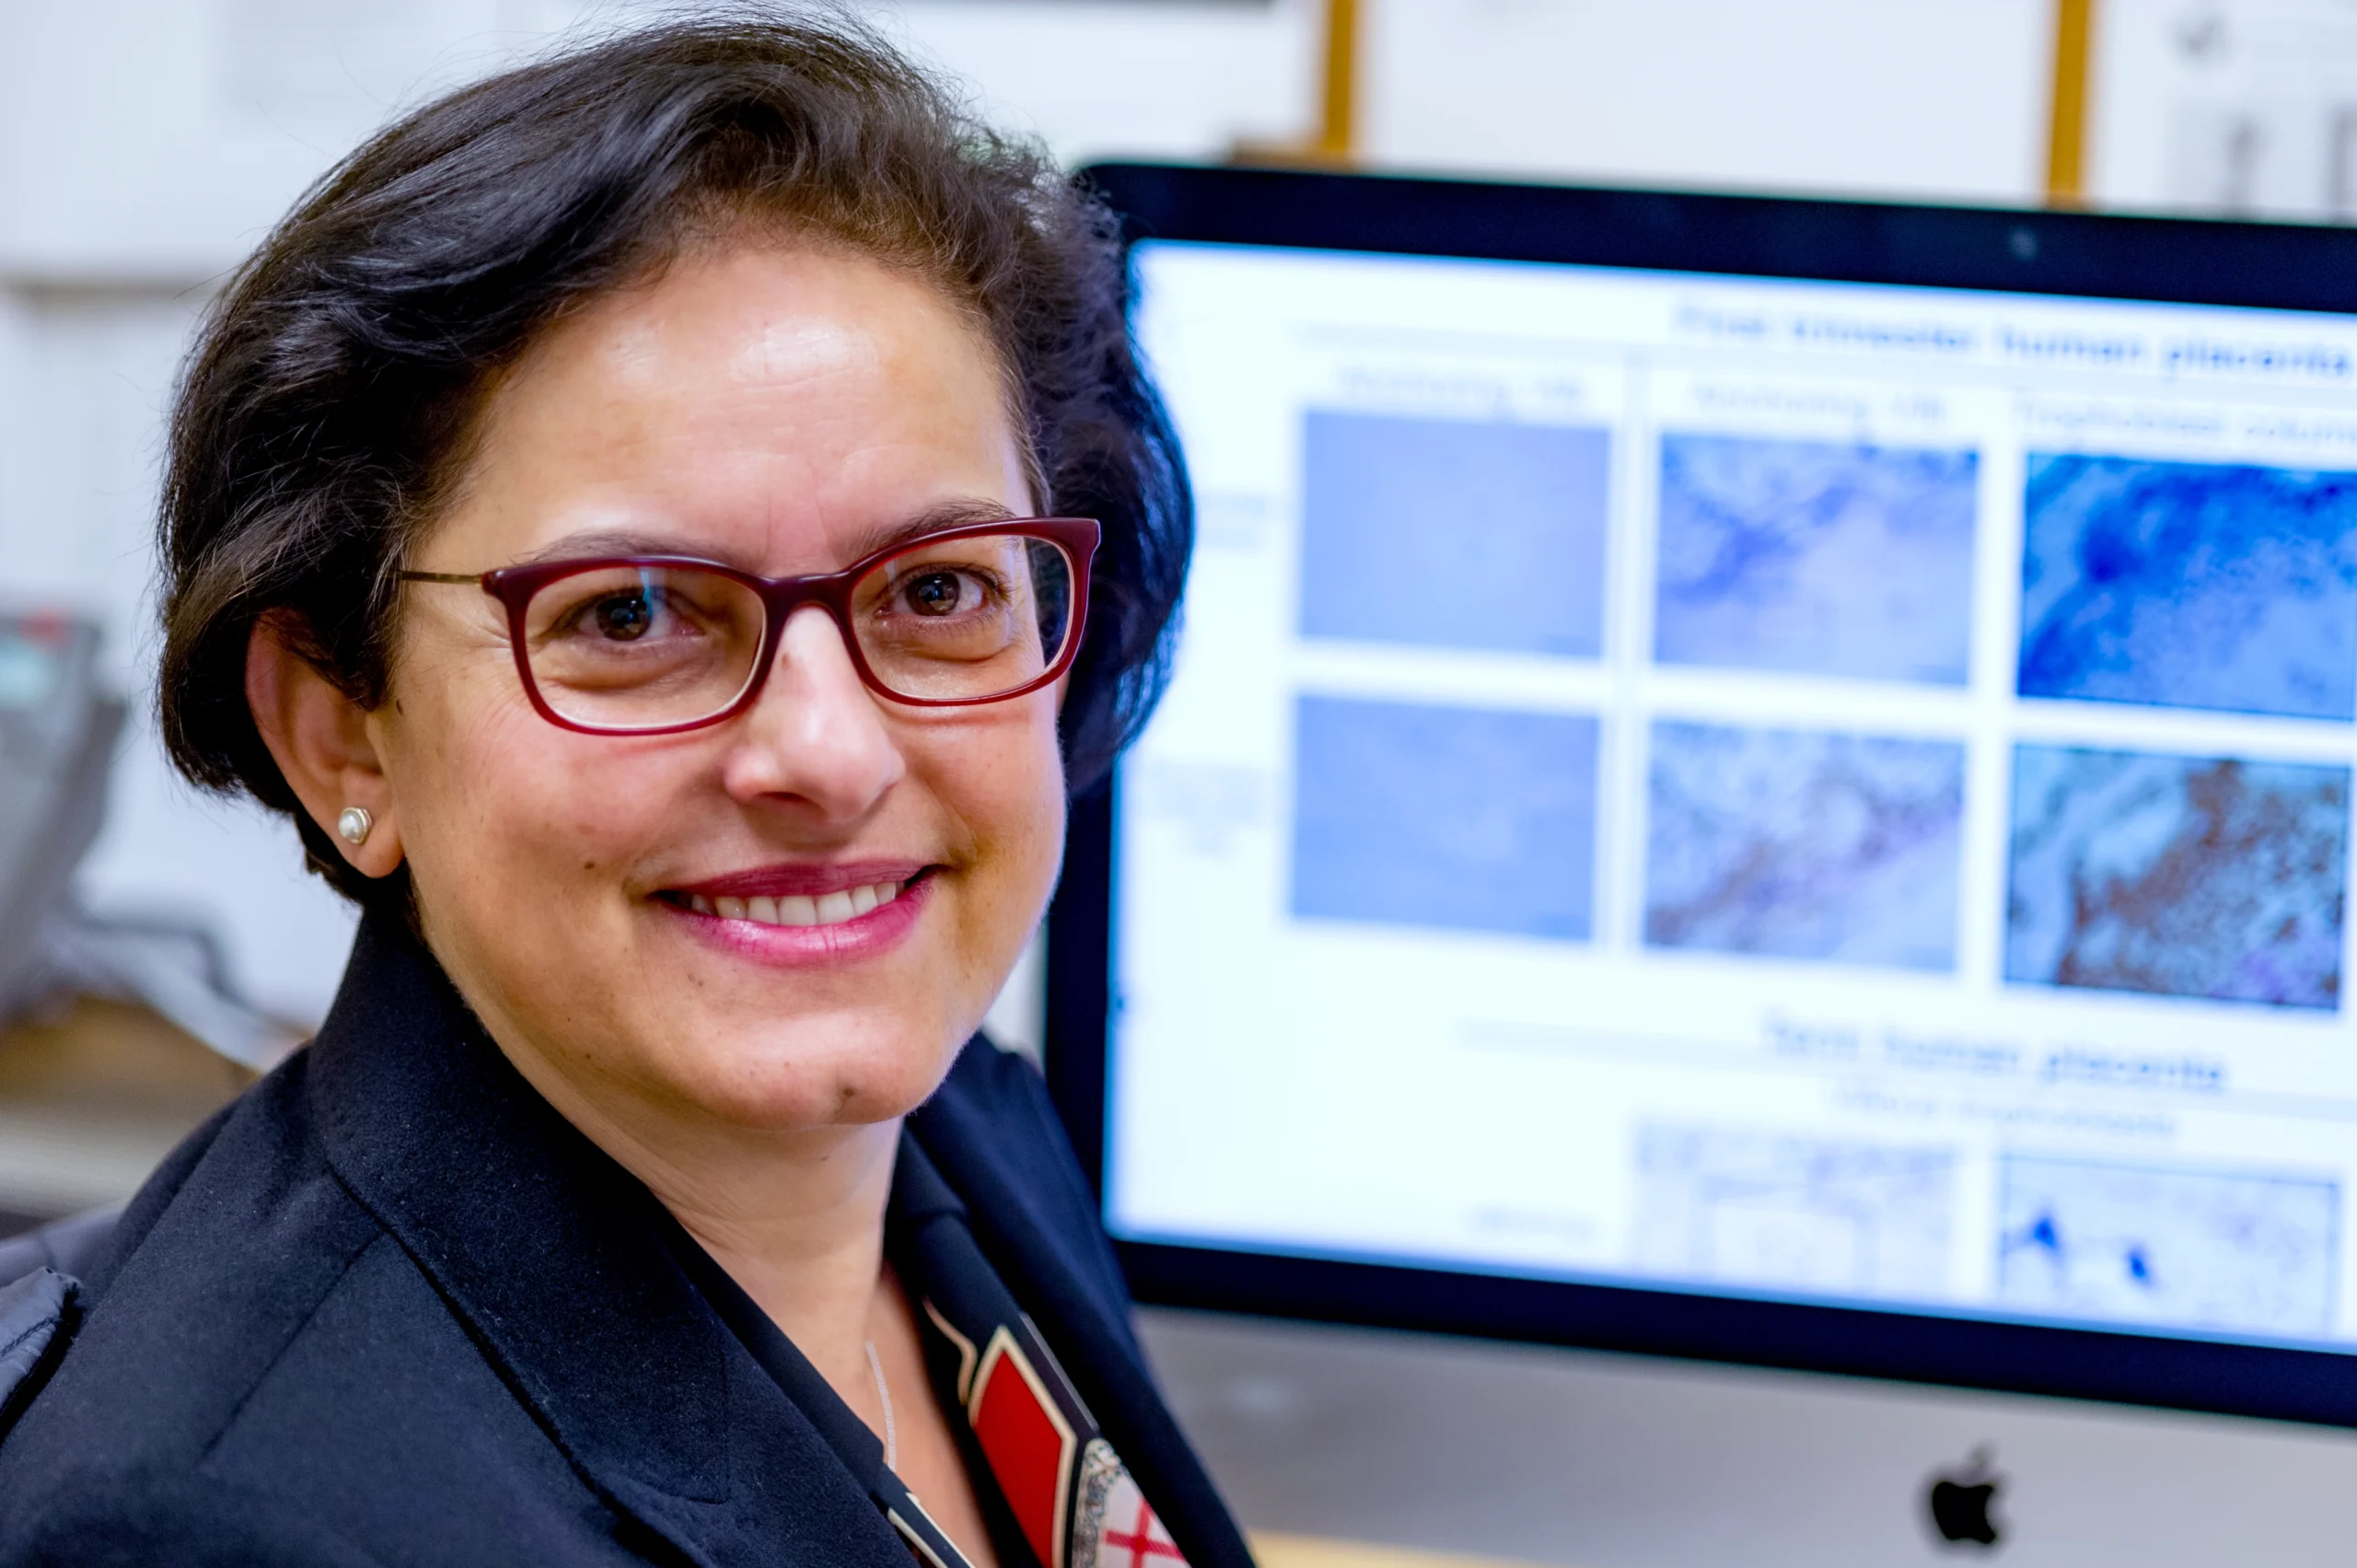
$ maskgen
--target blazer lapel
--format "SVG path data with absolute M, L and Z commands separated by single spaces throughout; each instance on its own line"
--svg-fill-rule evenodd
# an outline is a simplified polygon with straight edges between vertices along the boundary
M 998 1067 L 996 1048 L 980 1035 L 970 1042 L 946 1089 L 911 1118 L 908 1127 L 950 1187 L 964 1201 L 975 1238 L 1023 1309 L 1029 1315 L 1129 1470 L 1194 1568 L 1253 1568 L 1249 1550 L 1152 1381 L 1125 1316 L 1126 1299 L 1112 1299 L 1088 1283 L 1091 1272 L 1076 1252 L 1093 1233 L 1075 1236 L 1069 1220 L 1060 1225 L 1049 1206 L 1051 1201 L 1004 1160 L 1005 1128 L 960 1090 L 962 1077 Z M 1043 1133 L 1057 1136 L 1051 1112 L 1043 1112 Z
M 309 1077 L 322 1143 L 340 1177 L 432 1279 L 515 1390 L 598 1491 L 701 1563 L 907 1564 L 905 1549 L 817 1432 L 706 1305 L 659 1238 L 660 1210 L 647 1190 L 557 1115 L 492 1045 L 435 962 L 397 917 L 373 912 L 364 919 L 343 988 L 316 1043 Z

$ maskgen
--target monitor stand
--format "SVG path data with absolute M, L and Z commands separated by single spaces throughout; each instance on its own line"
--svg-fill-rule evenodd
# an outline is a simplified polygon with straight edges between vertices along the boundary
M 1964 1562 L 2205 1568 L 2235 1562 L 2285 1568 L 2351 1562 L 2357 1432 L 1536 1347 L 1157 1309 L 1142 1313 L 1146 1343 L 1178 1412 L 1246 1527 L 1584 1568 L 1832 1568 Z M 1944 1476 L 1962 1490 L 1945 1497 L 1952 1526 L 1972 1527 L 1973 1485 L 1993 1480 L 1997 1546 L 1942 1542 L 1931 1521 L 1926 1493 Z

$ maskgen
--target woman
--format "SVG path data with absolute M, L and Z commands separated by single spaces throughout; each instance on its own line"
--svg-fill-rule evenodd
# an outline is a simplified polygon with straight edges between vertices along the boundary
M 162 718 L 182 770 L 292 816 L 315 865 L 364 909 L 352 966 L 319 1039 L 184 1144 L 134 1202 L 0 1442 L 0 1562 L 319 1562 L 1246 1563 L 1245 1548 L 1147 1379 L 1093 1205 L 1029 1069 L 973 1036 L 1055 880 L 1068 789 L 1097 778 L 1153 702 L 1190 526 L 1175 446 L 1129 343 L 1111 222 L 1035 154 L 990 137 L 874 41 L 839 29 L 734 22 L 660 28 L 505 75 L 422 110 L 349 157 L 267 242 L 215 308 L 180 396 L 167 486 Z

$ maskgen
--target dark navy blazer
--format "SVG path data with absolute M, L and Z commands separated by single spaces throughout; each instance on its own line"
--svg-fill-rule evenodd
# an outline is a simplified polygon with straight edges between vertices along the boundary
M 743 1563 L 910 1568 L 910 1553 L 809 1423 L 704 1302 L 663 1245 L 653 1196 L 540 1100 L 490 1043 L 432 959 L 395 920 L 369 917 L 319 1039 L 193 1135 L 149 1180 L 83 1286 L 84 1315 L 69 1346 L 0 1446 L 0 1564 L 219 1564 Z M 911 1132 L 969 1206 L 980 1242 L 1053 1349 L 1195 1568 L 1249 1568 L 1245 1545 L 1148 1377 L 1094 1202 L 1031 1067 L 979 1040 L 966 1047 L 939 1094 L 910 1120 Z

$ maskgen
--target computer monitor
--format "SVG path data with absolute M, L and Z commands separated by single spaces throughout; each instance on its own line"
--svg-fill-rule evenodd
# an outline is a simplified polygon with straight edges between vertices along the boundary
M 1143 1300 L 2357 1426 L 2357 1039 L 2348 1006 L 2351 774 L 2357 734 L 2357 233 L 2282 226 L 1123 165 L 1090 171 L 1126 221 L 1140 339 L 1185 447 L 1197 506 L 1197 546 L 1168 695 L 1109 786 L 1078 805 L 1049 938 L 1048 1070 Z

